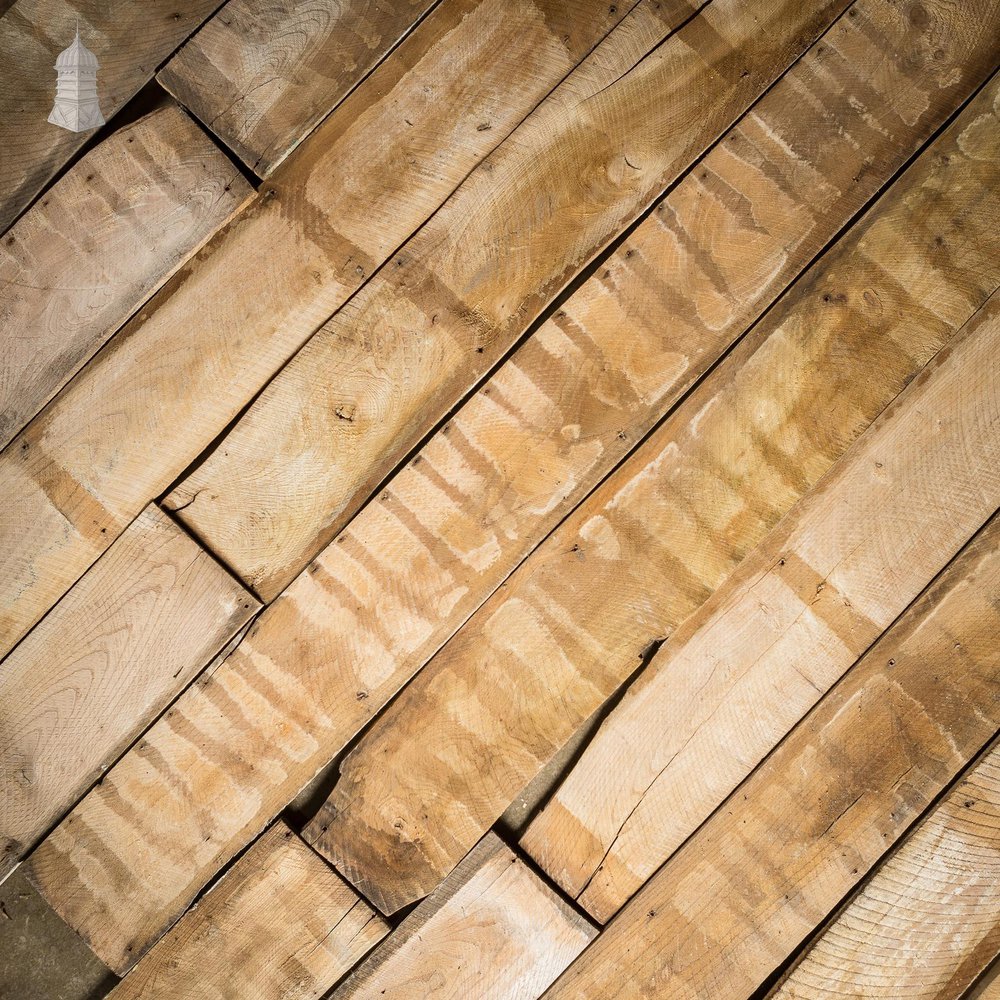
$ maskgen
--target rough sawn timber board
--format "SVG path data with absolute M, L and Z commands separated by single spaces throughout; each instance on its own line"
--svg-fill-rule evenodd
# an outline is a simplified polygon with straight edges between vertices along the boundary
M 52 605 L 151 499 L 159 495 L 231 421 L 267 380 L 437 207 L 469 173 L 575 65 L 622 15 L 601 0 L 456 0 L 435 10 L 337 109 L 274 174 L 253 202 L 199 251 L 0 456 L 0 652 L 4 652 Z
M 192 0 L 179 4 L 174 0 L 144 0 L 142 4 L 99 3 L 88 0 L 18 0 L 0 16 L 0 178 L 0 233 L 4 232 L 67 161 L 93 136 L 93 131 L 74 133 L 47 123 L 54 100 L 56 77 L 54 66 L 57 55 L 73 42 L 78 17 L 82 42 L 99 58 L 98 91 L 101 110 L 107 121 L 151 79 L 158 66 L 216 9 L 220 0 Z
M 640 3 L 611 35 L 470 178 L 387 267 L 310 341 L 165 503 L 259 594 L 270 601 L 334 536 L 366 496 L 516 341 L 556 293 L 723 133 L 847 5 L 846 0 L 824 0 L 803 5 L 796 0 L 714 0 L 664 42 L 665 23 L 678 20 L 669 6 Z
M 122 933 L 166 926 L 210 878 L 311 780 L 458 628 L 531 548 L 627 449 L 659 411 L 675 400 L 918 143 L 961 95 L 963 73 L 930 46 L 947 31 L 948 20 L 913 29 L 907 9 L 880 3 L 859 6 L 859 17 L 841 20 L 830 36 L 832 56 L 815 49 L 671 195 L 603 267 L 421 452 L 265 614 L 206 689 L 193 688 L 147 737 L 156 754 L 130 756 L 82 809 L 102 831 L 93 845 L 77 844 L 73 853 L 90 857 L 87 892 L 106 899 L 97 912 L 110 914 Z M 969 67 L 992 65 L 990 25 L 969 20 L 955 39 Z M 844 113 L 821 132 L 802 131 L 801 94 L 822 105 L 840 94 Z M 844 364 L 845 384 L 872 365 L 863 351 L 852 368 L 851 351 L 868 338 L 832 342 L 827 365 Z M 892 107 L 912 105 L 929 109 L 917 133 L 900 139 Z M 166 769 L 158 811 L 130 810 Z M 881 53 L 898 48 L 925 53 L 922 62 L 905 60 L 891 73 Z M 57 901 L 76 880 L 50 886 L 50 898 L 71 921 L 90 908 L 71 911 Z M 882 66 L 880 99 L 867 93 L 868 60 Z M 928 357 L 924 353 L 903 361 L 892 391 Z M 129 824 L 97 820 L 108 809 L 133 813 Z M 193 731 L 213 748 L 211 753 L 191 752 Z M 827 356 L 819 348 L 801 362 L 806 371 Z M 105 866 L 120 873 L 108 882 L 97 870 Z M 946 208 L 971 225 L 958 204 Z M 888 397 L 866 404 L 872 414 Z M 147 875 L 157 872 L 154 894 Z M 803 398 L 816 388 L 807 379 Z
M 134 521 L 105 554 L 0 665 L 0 875 L 1 879 L 143 731 L 258 609 L 258 602 L 207 553 L 156 506 L 151 506 Z
M 596 934 L 596 929 L 525 865 L 522 860 L 493 834 L 488 834 L 440 885 L 333 994 L 329 1000 L 461 1000 L 492 996 L 506 1000 L 536 1000 Z
M 921 598 L 731 798 L 642 889 L 545 995 L 545 1000 L 616 997 L 673 1000 L 705 995 L 732 999 L 749 997 L 859 882 L 1000 727 L 1000 652 L 995 641 L 1000 625 L 1000 519 L 994 518 Z
M 551 757 L 638 666 L 646 649 L 695 611 L 794 502 L 801 498 L 867 425 L 1000 284 L 997 167 L 999 85 L 994 81 L 872 211 L 858 231 L 845 238 L 610 479 L 540 547 L 400 695 L 344 761 L 333 796 L 305 834 L 385 913 L 429 892 Z
M 4 344 L 0 358 L 0 449 L 16 434 L 189 255 L 229 218 L 253 191 L 239 170 L 173 102 L 110 135 L 77 163 L 0 239 L 0 328 Z
M 388 926 L 344 881 L 282 822 L 271 827 L 110 993 L 108 1000 L 283 1000 L 315 1000 L 324 994 L 389 932 Z
M 266 177 L 392 48 L 434 4 L 436 0 L 394 0 L 388 4 L 374 0 L 229 0 L 157 75 L 157 80 L 201 120 L 260 177 Z
M 955 785 L 896 852 L 877 869 L 861 890 L 809 948 L 788 977 L 770 995 L 771 1000 L 840 1000 L 845 997 L 926 1000 L 958 1000 L 1000 949 L 1000 748 L 998 744 Z

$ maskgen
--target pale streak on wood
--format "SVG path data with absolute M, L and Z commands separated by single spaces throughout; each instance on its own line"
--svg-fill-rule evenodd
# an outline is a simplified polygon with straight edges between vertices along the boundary
M 338 108 L 275 173 L 254 201 L 199 251 L 0 456 L 0 652 L 6 651 L 66 590 L 152 498 L 160 494 L 221 431 L 257 390 L 420 224 L 622 16 L 601 0 L 456 0 L 436 9 Z M 476 129 L 486 119 L 491 130 Z
M 992 66 L 992 22 L 963 16 L 953 34 L 932 21 L 925 34 L 910 27 L 905 8 L 898 15 L 849 18 L 834 29 L 838 47 L 852 60 L 809 55 L 624 244 L 616 254 L 461 412 L 268 610 L 210 687 L 192 689 L 149 735 L 157 753 L 130 755 L 80 811 L 95 823 L 106 814 L 98 844 L 85 823 L 52 854 L 47 846 L 49 899 L 94 942 L 99 923 L 103 950 L 116 935 L 154 935 L 186 906 L 200 888 L 316 775 L 450 636 L 529 551 L 620 457 L 655 416 L 689 386 L 963 96 L 965 89 Z M 842 372 L 828 396 L 836 400 L 874 360 L 885 373 L 889 362 L 871 354 L 871 332 L 847 314 L 801 363 L 802 371 Z M 862 406 L 869 420 L 940 341 L 931 339 L 914 358 L 901 353 L 893 380 Z M 803 98 L 823 107 L 842 102 L 842 113 L 801 132 Z M 904 141 L 891 111 L 868 111 L 921 105 L 929 110 Z M 901 60 L 899 77 L 885 64 L 884 51 L 925 52 L 923 64 Z M 169 821 L 144 808 L 149 782 L 159 783 L 169 773 L 159 804 Z M 807 378 L 797 419 L 811 421 L 812 403 L 825 399 Z M 933 58 L 933 41 L 954 36 L 955 60 Z M 962 251 L 962 273 L 978 274 L 984 261 Z M 976 231 L 964 201 L 944 208 Z M 71 885 L 78 899 L 107 898 L 107 905 L 65 903 Z M 821 441 L 828 463 L 847 444 Z M 913 219 L 907 214 L 898 225 L 910 240 Z M 57 856 L 61 850 L 77 858 L 69 870 Z M 212 751 L 192 752 L 193 733 Z M 947 172 L 930 189 L 953 187 Z M 883 88 L 867 97 L 869 76 Z M 157 870 L 155 894 L 145 874 Z M 919 100 L 916 87 L 932 87 Z M 732 436 L 724 425 L 716 440 Z
M 788 977 L 768 996 L 774 1000 L 842 1000 L 849 997 L 925 1000 L 958 1000 L 1000 949 L 1000 744 L 975 765 L 892 856 L 879 867 L 857 895 L 806 952 Z
M 657 873 L 545 995 L 545 1000 L 615 997 L 684 1000 L 692 996 L 745 997 L 751 995 L 858 883 L 1000 727 L 1000 652 L 995 641 L 1000 627 L 1000 518 L 995 517 L 907 613 L 849 673 L 690 841 Z
M 47 121 L 55 90 L 55 58 L 73 39 L 78 17 L 83 41 L 101 61 L 98 80 L 101 109 L 107 121 L 152 77 L 157 67 L 218 6 L 218 0 L 196 0 L 178 5 L 174 0 L 152 0 L 127 8 L 78 0 L 18 0 L 0 15 L 0 170 L 0 233 L 4 232 L 62 166 L 91 138 L 94 132 L 74 133 L 51 126 Z
M 35 204 L 0 242 L 0 326 L 6 331 L 0 366 L 0 449 L 5 445 L 85 363 L 148 296 L 250 196 L 253 190 L 233 164 L 173 102 L 116 132 L 90 151 Z
M 299 1000 L 320 998 L 390 931 L 387 924 L 316 854 L 280 821 L 272 826 L 109 994 L 108 1000 Z
M 465 1000 L 476 997 L 494 997 L 509 1000 L 536 1000 L 596 934 L 596 929 L 570 907 L 491 832 L 469 853 L 450 875 L 331 996 L 329 1000 L 413 1000 Z
M 254 613 L 259 603 L 159 509 L 152 505 L 137 518 L 107 552 L 5 660 L 0 663 L 0 836 L 0 877 L 6 874 L 63 815 Z
M 643 3 L 467 181 L 378 277 L 329 322 L 265 390 L 240 421 L 167 501 L 184 521 L 266 600 L 274 598 L 343 525 L 359 503 L 509 348 L 568 281 L 691 164 L 847 6 L 847 0 L 826 0 L 805 5 L 791 0 L 715 0 L 660 45 L 669 24 L 679 22 L 682 5 L 675 3 L 659 11 Z
M 306 835 L 382 912 L 390 912 L 431 890 L 573 733 L 630 675 L 653 640 L 668 635 L 704 602 L 783 514 L 814 485 L 850 443 L 1000 284 L 998 216 L 998 81 L 979 97 L 851 235 L 729 356 L 716 373 L 526 561 L 386 710 L 342 764 L 340 782 Z M 961 520 L 964 498 L 949 487 L 946 512 Z M 850 598 L 861 614 L 873 615 L 873 597 L 859 591 Z M 986 413 L 995 403 L 980 371 L 975 382 Z M 945 509 L 931 496 L 926 513 L 936 519 Z M 950 470 L 965 453 L 963 444 L 942 466 Z M 972 483 L 970 503 L 989 501 Z M 976 460 L 996 454 L 987 439 Z M 984 490 L 996 479 L 986 467 Z M 953 439 L 954 428 L 931 429 Z
M 196 115 L 257 175 L 265 178 L 399 41 L 437 0 L 396 0 L 387 6 L 375 0 L 229 0 L 157 75 L 157 81 Z

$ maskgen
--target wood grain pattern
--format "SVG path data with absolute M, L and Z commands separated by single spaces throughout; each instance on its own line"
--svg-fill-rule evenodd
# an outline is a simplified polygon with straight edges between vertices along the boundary
M 434 5 L 435 0 L 398 0 L 386 5 L 374 0 L 229 0 L 157 75 L 157 80 L 200 119 L 259 177 L 266 177 Z
M 704 601 L 787 510 L 810 489 L 867 425 L 1000 284 L 996 150 L 1000 132 L 997 80 L 871 213 L 726 360 L 714 375 L 526 561 L 390 706 L 341 765 L 341 781 L 306 835 L 385 913 L 427 893 L 572 734 L 627 679 L 653 641 L 668 635 Z M 990 406 L 989 387 L 980 382 L 984 408 Z M 985 440 L 979 458 L 993 455 Z
M 276 823 L 156 946 L 109 995 L 109 1000 L 226 1000 L 314 1000 L 322 995 L 361 959 L 390 930 L 384 921 L 284 824 Z
M 994 367 L 1000 347 L 1000 295 L 996 295 L 856 445 L 659 652 L 600 730 L 557 794 L 522 839 L 523 847 L 600 921 L 605 922 L 642 885 L 901 612 L 1000 504 L 1000 367 Z
M 600 0 L 458 0 L 439 8 L 324 122 L 266 184 L 256 199 L 197 254 L 0 456 L 0 651 L 6 650 L 46 611 L 153 497 L 159 495 L 227 425 L 259 388 L 418 226 L 623 15 Z
M 891 858 L 880 866 L 858 894 L 809 949 L 791 973 L 769 996 L 789 1000 L 850 997 L 895 998 L 904 996 L 916 1000 L 958 1000 L 1000 949 L 1000 748 L 995 746 L 948 794 Z
M 328 323 L 267 388 L 238 424 L 166 501 L 194 531 L 267 601 L 273 598 L 340 529 L 362 501 L 510 347 L 567 281 L 676 179 L 847 6 L 846 0 L 824 0 L 806 5 L 790 0 L 715 0 L 666 41 L 662 40 L 688 4 L 639 4 L 600 48 L 471 176 L 442 209 L 370 284 Z
M 946 113 L 964 76 L 948 59 L 900 60 L 898 74 L 885 67 L 883 50 L 921 51 L 949 32 L 947 19 L 914 30 L 906 12 L 878 2 L 835 27 L 836 58 L 815 49 L 666 200 L 617 252 L 464 408 L 281 596 L 205 690 L 193 688 L 148 736 L 156 755 L 131 757 L 107 779 L 83 813 L 129 812 L 129 823 L 103 825 L 99 846 L 75 837 L 75 853 L 90 855 L 87 893 L 109 898 L 121 935 L 166 925 L 203 885 L 313 778 L 457 629 L 529 551 L 622 455 L 662 409 L 671 404 L 808 260 Z M 973 74 L 992 64 L 990 25 L 963 18 L 955 28 L 954 47 Z M 800 114 L 803 93 L 842 109 L 819 133 Z M 140 811 L 147 786 L 166 772 L 160 814 Z M 926 106 L 907 142 L 893 107 Z M 49 891 L 55 903 L 75 881 L 64 873 Z M 874 97 L 866 80 L 876 64 L 885 97 Z M 192 753 L 191 733 L 212 747 L 211 753 Z M 120 873 L 107 883 L 96 873 L 107 864 Z M 158 870 L 155 895 L 142 874 Z M 56 903 L 74 922 L 83 912 Z M 833 358 L 850 349 L 834 341 Z
M 0 15 L 0 158 L 0 233 L 5 231 L 63 165 L 85 144 L 93 132 L 73 133 L 47 123 L 55 92 L 55 57 L 73 41 L 78 16 L 82 40 L 99 59 L 98 93 L 102 112 L 107 121 L 152 77 L 158 65 L 218 6 L 218 0 L 195 0 L 179 5 L 172 0 L 148 0 L 140 5 L 98 3 L 93 0 L 18 0 Z
M 116 132 L 90 151 L 35 204 L 0 242 L 0 325 L 6 332 L 0 366 L 0 449 L 6 444 L 83 365 L 145 299 L 243 203 L 253 190 L 236 168 L 173 102 Z
M 967 995 L 965 1000 L 1000 1000 L 1000 964 L 995 964 Z
M 152 505 L 138 517 L 102 558 L 4 661 L 0 662 L 0 786 L 0 877 L 5 875 L 207 663 L 259 607 L 257 601 L 159 509 Z
M 995 517 L 929 590 L 795 730 L 741 788 L 649 882 L 546 994 L 546 1000 L 561 998 L 646 997 L 660 1000 L 705 995 L 722 998 L 748 997 L 850 891 L 1000 727 L 1000 654 L 995 643 L 1000 621 L 1000 518 Z
M 425 900 L 333 994 L 329 1000 L 412 1000 L 463 1000 L 470 997 L 494 997 L 506 1000 L 536 1000 L 596 934 L 596 930 L 525 866 L 522 860 L 491 833 L 486 836 L 430 897 Z

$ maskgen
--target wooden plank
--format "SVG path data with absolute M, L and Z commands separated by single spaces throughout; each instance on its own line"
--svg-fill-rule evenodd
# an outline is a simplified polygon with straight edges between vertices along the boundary
M 995 964 L 967 995 L 965 1000 L 1000 1000 L 1000 964 Z
M 536 1000 L 596 934 L 595 928 L 525 866 L 522 860 L 493 834 L 487 834 L 434 893 L 421 903 L 362 965 L 332 995 L 330 1000 L 360 1000 L 364 998 L 452 1000 L 469 997 L 502 997 L 506 1000 Z
M 656 5 L 639 5 L 607 42 L 531 116 L 371 283 L 325 326 L 270 385 L 241 420 L 165 501 L 260 595 L 272 600 L 338 531 L 358 506 L 512 345 L 565 283 L 690 165 L 847 6 L 846 0 L 826 0 L 806 5 L 788 0 L 715 0 L 663 44 L 664 25 Z
M 0 770 L 5 791 L 0 800 L 0 879 L 12 868 L 208 662 L 259 607 L 257 601 L 158 508 L 151 505 L 0 665 Z
M 322 996 L 389 931 L 388 925 L 283 823 L 277 822 L 109 994 L 109 1000 L 230 1000 L 311 1000 Z
M 218 0 L 197 0 L 179 5 L 170 0 L 150 0 L 139 6 L 125 7 L 72 0 L 56 3 L 46 0 L 18 0 L 0 16 L 0 147 L 5 152 L 0 163 L 0 233 L 5 231 L 66 162 L 92 137 L 93 132 L 73 133 L 47 123 L 55 94 L 55 57 L 72 42 L 79 17 L 81 38 L 99 59 L 98 93 L 103 116 L 108 120 L 151 79 L 158 65 L 218 6 Z
M 835 59 L 810 55 L 705 162 L 705 170 L 688 176 L 622 248 L 453 419 L 264 614 L 204 692 L 193 687 L 146 737 L 156 752 L 129 755 L 78 810 L 84 822 L 35 855 L 52 903 L 104 955 L 118 954 L 125 935 L 155 935 L 182 911 L 202 886 L 322 770 L 454 632 L 641 433 L 642 422 L 673 402 L 840 226 L 865 194 L 875 190 L 909 149 L 884 110 L 908 105 L 909 77 L 873 72 L 861 53 L 918 48 L 907 22 L 891 5 L 876 5 L 869 14 L 840 22 Z M 923 329 L 900 325 L 894 362 L 866 323 L 820 307 L 799 326 L 797 339 L 773 338 L 771 360 L 817 406 L 844 395 L 865 371 L 868 385 L 881 372 L 882 389 L 855 404 L 870 420 L 943 341 L 952 327 L 923 312 Z M 879 237 L 873 252 L 896 256 L 968 290 L 968 309 L 975 307 L 979 276 L 997 275 L 997 244 L 954 254 L 947 260 L 911 249 L 915 218 L 929 224 L 952 219 L 972 233 L 993 232 L 989 177 L 978 183 L 963 157 L 927 169 L 928 158 L 904 182 L 894 194 L 844 246 Z M 732 538 L 728 569 L 782 511 L 754 499 L 755 518 L 718 522 L 719 537 Z M 863 419 L 837 437 L 818 443 L 803 462 L 816 478 L 864 425 Z M 830 107 L 841 92 L 844 104 L 823 133 L 802 132 L 802 101 Z M 960 59 L 992 61 L 990 24 L 982 34 L 961 34 Z M 724 420 L 713 433 L 685 445 L 696 461 L 724 440 L 746 445 Z M 788 404 L 787 433 L 808 440 L 812 408 Z M 143 807 L 147 786 L 167 774 L 159 803 L 169 821 Z M 951 83 L 915 102 L 945 115 Z M 771 380 L 767 355 L 755 373 L 747 368 L 746 393 Z M 881 134 L 895 152 L 862 171 Z M 83 880 L 59 858 L 62 853 L 89 857 Z M 878 270 L 863 256 L 834 279 Z M 942 81 L 962 79 L 956 64 L 941 65 Z M 730 363 L 720 369 L 716 386 L 736 380 Z M 827 206 L 811 224 L 800 205 Z M 192 753 L 192 732 L 214 750 Z M 920 310 L 908 297 L 897 304 L 898 313 Z M 885 90 L 869 94 L 866 79 L 882 80 Z M 744 414 L 747 406 L 723 406 L 718 413 Z M 160 871 L 154 894 L 145 872 Z M 932 22 L 929 38 L 948 33 Z M 940 190 L 951 194 L 930 212 Z M 637 636 L 633 652 L 650 641 Z
M 305 835 L 385 913 L 429 892 L 571 735 L 632 673 L 653 641 L 669 634 L 706 600 L 771 525 L 798 500 L 915 373 L 1000 283 L 996 251 L 998 110 L 998 80 L 903 180 L 858 235 L 845 241 L 727 360 L 669 421 L 532 555 L 386 710 L 342 764 L 340 782 Z M 956 485 L 968 483 L 968 467 L 951 477 L 955 458 L 943 453 L 938 466 L 925 471 L 910 445 L 903 454 L 944 490 L 924 511 L 930 523 L 946 511 L 936 556 L 919 566 L 928 573 L 992 511 L 998 446 L 973 419 L 969 446 L 950 427 L 945 435 L 985 476 L 965 497 Z M 991 408 L 988 364 L 965 396 L 949 399 L 950 411 L 973 418 L 965 403 Z M 885 614 L 872 601 L 851 594 L 853 603 L 876 622 Z M 920 415 L 914 412 L 898 423 L 920 433 Z M 985 322 L 981 339 L 992 342 L 997 330 Z M 950 365 L 936 380 L 962 379 Z
M 575 997 L 654 997 L 661 1000 L 702 995 L 744 997 L 751 995 L 855 886 L 1000 727 L 1000 661 L 995 640 L 1000 624 L 1000 518 L 995 518 L 916 604 L 792 733 L 742 787 L 650 881 L 547 993 L 547 1000 Z
M 265 178 L 434 5 L 437 0 L 397 0 L 389 5 L 367 0 L 229 0 L 157 75 L 157 81 L 196 115 L 257 175 Z
M 234 418 L 257 390 L 419 225 L 623 15 L 601 0 L 459 0 L 440 7 L 329 117 L 269 181 L 249 207 L 212 239 L 0 457 L 0 652 L 7 650 L 67 589 L 152 498 L 159 495 Z
M 799 1000 L 853 996 L 939 1000 L 958 1000 L 1000 949 L 1000 748 L 998 744 L 957 784 L 903 844 L 873 875 L 769 997 Z
M 15 435 L 114 333 L 127 317 L 249 197 L 253 190 L 233 164 L 172 101 L 113 134 L 89 152 L 26 213 L 0 243 L 0 325 L 9 332 L 0 364 L 0 449 Z

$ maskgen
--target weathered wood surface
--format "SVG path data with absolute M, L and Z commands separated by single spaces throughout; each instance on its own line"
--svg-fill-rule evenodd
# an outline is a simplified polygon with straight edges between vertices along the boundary
M 644 445 L 550 537 L 400 695 L 344 761 L 333 796 L 305 834 L 385 913 L 431 890 L 537 772 L 638 665 L 645 650 L 696 610 L 785 511 L 810 489 L 848 445 L 1000 284 L 997 165 L 999 83 L 993 83 L 875 209 L 857 234 L 847 237 Z M 964 478 L 945 458 L 935 479 Z M 981 371 L 977 384 L 984 408 L 993 405 Z M 987 434 L 977 460 L 995 455 Z M 963 505 L 949 486 L 947 511 Z M 987 502 L 992 475 L 984 483 L 978 502 Z
M 644 997 L 668 1000 L 698 996 L 741 999 L 751 995 L 855 886 L 1000 727 L 1000 654 L 996 642 L 1000 621 L 1000 519 L 995 517 L 929 590 L 795 730 L 741 788 L 649 882 L 546 994 L 546 1000 L 567 998 Z
M 804 955 L 788 977 L 769 996 L 775 1000 L 835 1000 L 846 997 L 895 998 L 904 997 L 916 1000 L 958 1000 L 1000 949 L 1000 746 L 995 746 L 948 794 L 896 852 L 874 872 L 869 881 Z
M 147 738 L 156 746 L 156 764 L 137 755 L 112 773 L 82 812 L 97 815 L 143 801 L 150 781 L 169 769 L 159 812 L 102 832 L 100 844 L 74 848 L 135 877 L 105 882 L 94 873 L 88 891 L 105 898 L 120 935 L 142 926 L 155 935 L 229 859 L 322 769 L 467 618 L 528 552 L 618 459 L 660 410 L 673 402 L 893 170 L 961 95 L 963 73 L 947 59 L 901 60 L 893 73 L 880 54 L 946 33 L 933 23 L 929 35 L 913 34 L 905 11 L 878 3 L 834 28 L 838 57 L 832 63 L 816 50 L 685 180 L 589 282 L 526 345 L 347 529 L 264 615 L 205 691 L 193 688 Z M 800 111 L 803 92 L 819 105 L 839 100 L 840 116 L 805 132 Z M 928 110 L 906 142 L 890 108 L 906 104 L 905 96 Z M 959 35 L 970 71 L 991 51 L 975 28 Z M 881 99 L 869 96 L 867 57 L 880 67 Z M 188 733 L 205 733 L 214 751 L 193 755 Z M 155 866 L 159 874 L 153 895 L 144 874 Z M 86 911 L 57 906 L 74 922 Z M 850 341 L 833 346 L 833 357 L 849 352 Z M 50 889 L 54 902 L 73 880 Z M 931 88 L 914 101 L 916 83 Z
M 216 436 L 281 365 L 448 196 L 474 166 L 505 137 L 621 16 L 617 6 L 594 0 L 457 0 L 436 9 L 335 111 L 265 185 L 259 196 L 196 255 L 0 456 L 0 653 L 11 646 L 65 591 L 153 497 L 159 495 Z
M 639 4 L 613 34 L 471 177 L 389 266 L 325 326 L 267 388 L 238 424 L 166 501 L 259 595 L 272 600 L 331 538 L 392 469 L 507 350 L 569 279 L 644 209 L 769 86 L 847 5 L 846 0 L 824 0 L 804 5 L 792 0 L 715 0 L 664 42 L 668 26 L 678 22 L 683 4 Z
M 489 996 L 509 1000 L 536 1000 L 596 934 L 596 929 L 573 910 L 493 834 L 487 834 L 433 894 L 426 899 L 334 993 L 329 1000 L 413 1000 L 464 1000 Z
M 111 135 L 78 162 L 19 221 L 0 242 L 0 324 L 4 345 L 0 356 L 0 449 L 6 444 L 84 364 L 152 292 L 238 208 L 253 191 L 236 167 L 173 102 Z
M 421 17 L 435 5 L 436 0 L 395 0 L 387 5 L 376 0 L 229 0 L 157 75 L 157 81 L 186 106 L 259 177 L 266 177 L 287 155 L 401 39 Z
M 212 658 L 259 607 L 255 599 L 159 509 L 152 505 L 138 517 L 108 551 L 0 665 L 0 877 L 4 876 Z
M 965 1000 L 1000 1000 L 1000 964 L 995 964 L 966 996 Z
M 110 1000 L 307 1000 L 321 997 L 389 932 L 388 925 L 320 858 L 281 822 L 275 824 L 137 965 L 109 995 Z
M 81 0 L 18 0 L 0 15 L 0 170 L 0 233 L 4 232 L 65 163 L 84 145 L 94 132 L 73 133 L 46 122 L 54 101 L 56 76 L 54 66 L 57 55 L 72 42 L 79 17 L 81 38 L 100 60 L 98 91 L 102 113 L 107 121 L 154 75 L 158 65 L 217 8 L 220 0 L 194 0 L 180 5 L 171 0 L 152 0 L 136 5 L 86 3 Z

